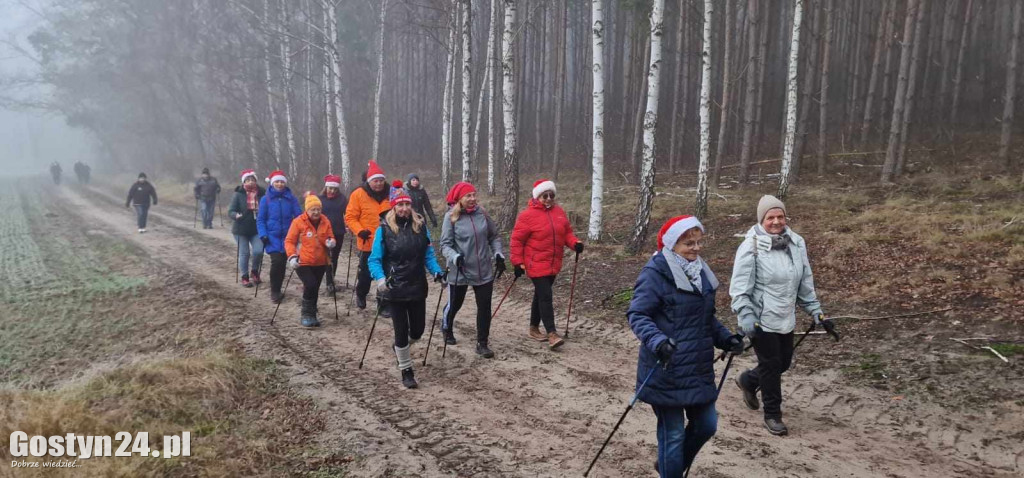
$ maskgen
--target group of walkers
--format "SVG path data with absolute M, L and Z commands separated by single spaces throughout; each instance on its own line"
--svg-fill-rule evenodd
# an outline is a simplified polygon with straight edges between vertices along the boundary
M 435 243 L 428 226 L 437 227 L 437 217 L 418 175 L 389 184 L 382 169 L 371 160 L 360 184 L 346 196 L 337 175 L 326 175 L 321 193 L 307 192 L 301 201 L 290 189 L 284 171 L 275 171 L 265 179 L 271 188 L 260 187 L 254 170 L 243 170 L 228 211 L 237 245 L 242 286 L 260 285 L 263 254 L 270 255 L 270 300 L 277 305 L 284 299 L 282 284 L 290 267 L 303 283 L 300 324 L 305 327 L 319 327 L 317 299 L 325 278 L 329 294 L 336 294 L 335 278 L 344 236 L 350 230 L 359 256 L 354 305 L 365 310 L 371 288 L 375 288 L 375 310 L 393 321 L 393 347 L 404 387 L 416 388 L 410 347 L 424 336 L 429 280 L 444 286 L 447 297 L 442 316 L 441 334 L 446 345 L 456 346 L 455 319 L 472 287 L 476 304 L 476 353 L 483 358 L 495 357 L 490 342 L 493 285 L 508 270 L 502 240 L 492 218 L 479 203 L 474 185 L 459 181 L 447 191 L 439 242 Z M 789 368 L 793 355 L 796 305 L 814 318 L 814 324 L 834 330 L 816 297 L 805 239 L 788 227 L 785 203 L 771 196 L 763 196 L 756 207 L 757 222 L 747 232 L 735 255 L 729 290 L 740 333 L 733 333 L 717 319 L 714 300 L 720 283 L 701 255 L 706 228 L 693 216 L 677 216 L 664 223 L 658 234 L 658 249 L 639 273 L 627 313 L 628 323 L 641 343 L 637 371 L 637 399 L 652 405 L 657 419 L 658 469 L 661 476 L 684 476 L 704 443 L 717 432 L 715 347 L 735 356 L 744 351 L 744 338 L 750 340 L 759 364 L 735 376 L 745 406 L 756 411 L 763 405 L 764 427 L 775 436 L 789 433 L 782 419 L 781 377 Z M 508 248 L 515 281 L 526 275 L 534 285 L 526 336 L 555 349 L 566 343 L 554 324 L 553 287 L 568 248 L 578 261 L 585 248 L 556 199 L 556 183 L 543 179 L 534 183 L 530 200 L 515 222 Z M 142 173 L 127 195 L 138 213 L 139 231 L 144 233 L 147 207 L 156 204 L 156 192 Z M 219 186 L 206 169 L 195 188 L 198 201 L 204 201 L 203 227 L 212 226 L 205 200 L 219 192 Z M 443 268 L 436 257 L 437 244 L 447 266 Z

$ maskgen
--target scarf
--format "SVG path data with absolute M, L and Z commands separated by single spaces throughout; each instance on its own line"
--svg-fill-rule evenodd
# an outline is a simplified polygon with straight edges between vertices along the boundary
M 676 281 L 677 288 L 687 290 L 688 288 L 682 286 L 685 285 L 679 282 L 683 280 L 679 273 L 680 271 L 700 295 L 703 293 L 703 282 L 701 278 L 701 273 L 704 267 L 703 260 L 699 257 L 694 261 L 689 261 L 676 253 L 666 246 L 662 251 L 669 263 L 670 269 L 673 273 L 673 277 Z M 714 280 L 712 279 L 712 287 L 716 287 Z
M 258 201 L 257 197 L 259 189 L 258 185 L 254 184 L 244 184 L 243 187 L 246 193 L 247 209 L 255 212 L 258 208 Z

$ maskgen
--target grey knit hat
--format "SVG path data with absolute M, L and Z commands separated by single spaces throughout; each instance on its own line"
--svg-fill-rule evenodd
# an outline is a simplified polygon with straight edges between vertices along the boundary
M 757 212 L 757 219 L 759 224 L 763 222 L 765 216 L 769 210 L 777 208 L 782 209 L 785 214 L 786 212 L 786 208 L 783 202 L 777 198 L 771 195 L 765 195 L 758 201 Z

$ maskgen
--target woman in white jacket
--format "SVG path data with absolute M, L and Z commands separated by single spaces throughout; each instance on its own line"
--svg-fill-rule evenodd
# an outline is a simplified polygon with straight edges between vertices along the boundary
M 785 205 L 777 198 L 766 194 L 760 199 L 757 209 L 758 224 L 751 227 L 736 253 L 730 286 L 731 308 L 737 314 L 740 327 L 753 344 L 758 361 L 757 367 L 742 373 L 735 380 L 742 391 L 745 405 L 753 411 L 759 408 L 757 393 L 759 389 L 764 403 L 764 419 L 766 428 L 774 435 L 786 435 L 788 430 L 782 420 L 781 405 L 781 376 L 790 366 L 793 354 L 793 333 L 796 321 L 795 306 L 799 306 L 819 324 L 825 317 L 815 293 L 813 278 L 804 239 L 787 226 Z

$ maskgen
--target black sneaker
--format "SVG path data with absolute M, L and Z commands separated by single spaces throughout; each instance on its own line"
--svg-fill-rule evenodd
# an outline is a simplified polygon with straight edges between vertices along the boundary
M 357 295 L 356 298 L 356 306 L 360 309 L 365 309 L 367 304 L 366 303 L 366 297 Z
M 457 343 L 456 339 L 453 333 L 450 329 L 441 329 L 445 339 L 445 343 L 448 345 L 456 345 Z
M 487 343 L 478 342 L 476 349 L 476 353 L 481 356 L 489 359 L 494 357 L 494 353 L 489 348 Z
M 771 434 L 778 436 L 784 436 L 788 434 L 788 429 L 783 422 L 781 418 L 770 418 L 766 417 L 764 420 L 765 426 Z
M 760 406 L 759 399 L 758 401 L 756 390 L 748 390 L 743 384 L 742 377 L 749 372 L 744 372 L 736 376 L 735 381 L 736 385 L 741 389 L 743 396 L 743 401 L 746 407 L 751 410 L 758 410 Z
M 405 387 L 409 389 L 413 389 L 418 387 L 418 384 L 414 377 L 414 373 L 411 367 L 401 371 L 402 377 L 402 382 Z
M 277 292 L 271 291 L 271 302 L 275 304 L 279 304 L 282 302 L 283 298 L 283 294 L 279 292 Z

